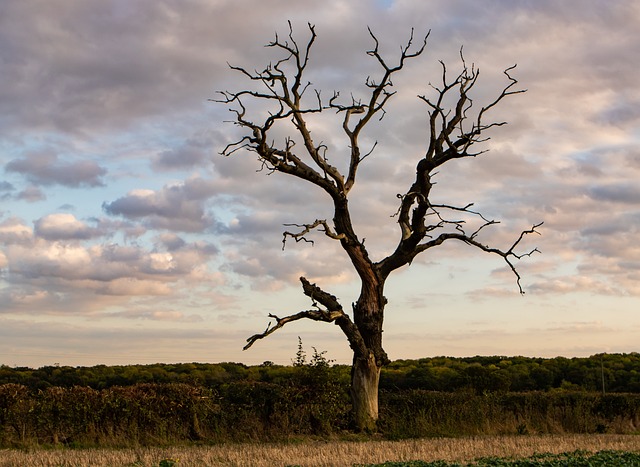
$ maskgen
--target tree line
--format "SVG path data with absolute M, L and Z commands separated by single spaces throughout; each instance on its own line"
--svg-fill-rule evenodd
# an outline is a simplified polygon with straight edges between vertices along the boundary
M 285 441 L 300 436 L 348 436 L 354 428 L 349 397 L 349 366 L 334 365 L 315 349 L 309 361 L 301 346 L 291 365 L 285 366 L 269 363 L 251 367 L 236 363 L 204 364 L 101 366 L 87 368 L 45 367 L 36 370 L 2 367 L 2 377 L 24 377 L 36 385 L 31 387 L 13 382 L 0 384 L 0 447 L 27 447 L 35 445 L 102 446 L 117 447 L 248 441 Z M 489 374 L 529 363 L 533 369 L 537 359 L 494 357 L 452 358 L 439 357 L 431 359 L 404 360 L 393 363 L 384 382 L 388 388 L 381 389 L 378 433 L 388 439 L 434 436 L 456 436 L 540 433 L 635 433 L 640 423 L 640 394 L 595 392 L 579 389 L 576 383 L 565 382 L 546 391 L 514 392 L 486 389 L 478 381 L 494 382 L 500 378 L 480 378 L 483 369 Z M 408 386 L 424 384 L 430 371 L 445 373 L 458 372 L 463 385 L 457 390 L 440 391 Z M 565 365 L 576 374 L 600 358 L 595 356 L 588 359 L 551 359 L 541 361 L 548 369 Z M 634 363 L 638 365 L 638 354 L 601 356 L 602 367 Z M 156 378 L 157 382 L 138 382 L 143 376 Z M 89 383 L 93 377 L 100 389 L 77 383 Z M 124 381 L 138 381 L 130 385 L 105 385 Z M 398 388 L 400 374 L 404 374 L 405 388 Z M 47 374 L 56 385 L 38 378 Z M 468 376 L 476 383 L 463 383 Z
M 457 357 L 431 357 L 414 360 L 395 360 L 381 370 L 380 389 L 388 391 L 417 389 L 421 390 L 451 392 L 472 390 L 479 394 L 487 392 L 568 391 L 618 393 L 640 393 L 640 353 L 597 354 L 589 357 L 567 358 L 563 357 L 545 358 L 493 356 Z M 248 366 L 241 363 L 192 363 L 129 365 L 77 367 L 56 365 L 37 368 L 0 366 L 0 384 L 20 384 L 34 391 L 54 387 L 82 386 L 100 390 L 118 386 L 127 386 L 146 383 L 181 383 L 213 389 L 218 389 L 230 383 L 243 382 L 260 382 L 278 385 L 287 385 L 302 378 L 311 383 L 316 378 L 331 380 L 338 384 L 349 385 L 351 368 L 347 365 L 334 365 L 316 350 L 307 362 L 305 352 L 301 347 L 291 365 L 278 365 L 268 361 L 260 365 Z

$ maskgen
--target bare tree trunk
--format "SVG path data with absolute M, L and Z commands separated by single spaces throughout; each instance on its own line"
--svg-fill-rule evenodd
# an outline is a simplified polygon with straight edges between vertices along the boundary
M 373 351 L 365 358 L 354 357 L 351 375 L 351 396 L 353 407 L 353 420 L 355 427 L 358 431 L 371 432 L 376 431 L 376 425 L 378 418 L 378 394 L 379 380 L 381 368 L 377 364 Z
M 384 309 L 386 300 L 383 294 L 384 281 L 373 266 L 370 271 L 370 275 L 363 276 L 363 285 L 359 300 L 354 306 L 354 320 L 366 347 L 365 354 L 354 352 L 354 356 L 351 377 L 351 393 L 353 412 L 353 420 L 355 427 L 358 431 L 375 432 L 378 418 L 378 394 L 380 374 L 382 366 L 390 362 L 382 346 L 382 329 Z

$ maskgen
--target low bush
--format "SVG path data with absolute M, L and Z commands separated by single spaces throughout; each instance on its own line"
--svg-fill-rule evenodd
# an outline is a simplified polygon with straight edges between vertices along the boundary
M 568 393 L 563 392 L 487 393 L 479 395 L 469 390 L 452 393 L 414 390 L 398 392 L 383 391 L 380 398 L 381 412 L 380 425 L 387 437 L 396 439 L 416 437 L 515 434 L 602 433 L 636 433 L 640 425 L 640 396 L 636 394 L 616 394 L 604 395 L 584 392 Z

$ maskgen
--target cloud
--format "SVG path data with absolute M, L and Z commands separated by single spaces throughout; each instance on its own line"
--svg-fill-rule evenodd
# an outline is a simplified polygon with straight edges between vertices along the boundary
M 161 310 L 175 301 L 179 301 L 185 292 L 205 283 L 212 287 L 221 282 L 209 269 L 208 262 L 218 253 L 216 248 L 205 242 L 186 243 L 174 251 L 155 249 L 150 250 L 137 245 L 64 243 L 57 240 L 76 240 L 87 236 L 77 234 L 87 227 L 74 219 L 54 216 L 43 221 L 41 228 L 52 235 L 52 239 L 34 235 L 24 229 L 25 225 L 11 219 L 0 226 L 0 240 L 5 242 L 1 266 L 9 271 L 3 278 L 10 286 L 0 290 L 0 311 L 16 313 L 42 313 L 90 315 L 95 313 L 104 314 L 111 306 L 144 297 L 167 297 Z
M 61 213 L 46 215 L 34 222 L 34 233 L 39 237 L 49 240 L 84 240 L 101 236 L 105 234 L 98 229 L 90 227 L 84 223 L 76 219 L 73 214 Z
M 0 191 L 12 191 L 15 189 L 13 185 L 11 183 L 4 181 L 0 181 Z
M 169 251 L 173 251 L 178 250 L 186 246 L 186 241 L 178 235 L 171 233 L 163 233 L 157 237 L 157 241 L 162 245 Z
M 167 284 L 146 280 L 142 280 L 130 278 L 117 278 L 106 283 L 97 289 L 97 292 L 104 295 L 111 295 L 128 297 L 143 296 L 165 296 L 170 295 L 172 291 L 171 287 Z
M 171 170 L 189 168 L 196 166 L 202 165 L 207 158 L 208 152 L 200 148 L 187 144 L 187 145 L 177 148 L 165 151 L 159 154 L 153 165 L 156 168 L 162 170 Z
M 630 129 L 637 125 L 640 120 L 640 97 L 636 96 L 620 96 L 618 101 L 611 104 L 609 108 L 605 109 L 597 116 L 595 120 L 600 123 L 607 125 L 616 126 Z
M 33 232 L 22 220 L 16 217 L 12 217 L 4 220 L 0 224 L 0 244 L 10 245 L 13 244 L 27 244 L 31 242 L 33 238 Z
M 42 201 L 46 200 L 46 196 L 44 192 L 38 187 L 34 186 L 30 186 L 19 192 L 16 196 L 16 200 L 21 200 L 33 203 L 34 202 Z
M 129 319 L 148 320 L 168 322 L 199 323 L 204 321 L 201 315 L 195 314 L 188 314 L 178 311 L 154 311 L 149 310 L 145 311 L 130 311 L 115 313 L 111 316 L 118 317 L 123 317 Z
M 160 191 L 146 190 L 133 190 L 126 195 L 110 203 L 104 203 L 103 208 L 106 213 L 112 215 L 119 215 L 129 219 L 142 219 L 150 228 L 189 232 L 201 232 L 212 226 L 214 221 L 210 214 L 206 210 L 204 202 L 216 193 L 215 181 L 197 177 L 193 177 L 182 182 L 165 185 Z
M 589 189 L 589 196 L 597 201 L 603 201 L 637 205 L 640 204 L 640 188 L 637 184 L 633 184 L 629 182 L 623 182 L 623 183 L 595 186 Z
M 7 201 L 5 200 L 9 200 L 13 197 L 11 193 L 14 189 L 13 185 L 7 182 L 0 182 L 0 200 Z
M 218 151 L 214 150 L 222 139 L 220 133 L 216 131 L 208 131 L 197 134 L 190 138 L 182 144 L 159 153 L 152 162 L 152 167 L 156 170 L 163 171 L 189 169 L 196 167 L 206 166 L 212 162 L 212 155 Z
M 43 201 L 47 198 L 41 189 L 35 186 L 30 186 L 26 188 L 14 195 L 15 187 L 10 183 L 3 180 L 0 184 L 0 199 L 7 201 L 12 200 L 21 200 L 29 202 Z M 3 195 L 2 192 L 6 192 Z
M 528 289 L 531 293 L 558 294 L 564 295 L 575 292 L 582 293 L 587 293 L 593 295 L 618 296 L 624 293 L 620 288 L 601 280 L 586 276 L 576 275 L 570 276 L 561 276 L 555 277 L 546 281 L 538 281 L 530 285 Z
M 58 156 L 54 154 L 43 152 L 29 154 L 24 158 L 10 160 L 5 167 L 5 171 L 23 174 L 32 183 L 48 186 L 56 184 L 74 188 L 104 186 L 102 179 L 108 171 L 93 161 L 62 162 L 58 160 Z

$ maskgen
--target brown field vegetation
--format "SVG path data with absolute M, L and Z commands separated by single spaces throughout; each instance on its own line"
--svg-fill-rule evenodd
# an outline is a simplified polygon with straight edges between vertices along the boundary
M 387 461 L 424 460 L 469 461 L 479 457 L 526 457 L 536 453 L 556 453 L 582 450 L 593 452 L 604 450 L 614 450 L 640 452 L 640 436 L 636 435 L 552 435 L 445 438 L 392 441 L 359 441 L 311 440 L 287 443 L 252 444 L 227 444 L 212 446 L 122 449 L 68 449 L 0 450 L 0 466 L 108 466 L 158 466 L 163 459 L 175 459 L 177 466 L 266 466 L 270 467 L 291 465 L 312 466 L 346 466 L 365 463 L 381 463 Z

